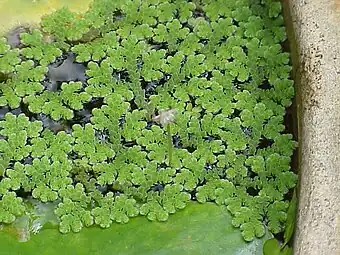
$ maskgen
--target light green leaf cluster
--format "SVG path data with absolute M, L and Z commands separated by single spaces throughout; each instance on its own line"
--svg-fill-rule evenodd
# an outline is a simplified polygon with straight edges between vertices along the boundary
M 181 70 L 185 75 L 190 77 L 190 76 L 194 77 L 199 75 L 201 74 L 207 69 L 204 62 L 205 57 L 203 54 L 199 54 L 197 55 L 188 55 L 185 63 L 182 70 Z
M 20 34 L 22 44 L 26 46 L 20 50 L 21 55 L 28 59 L 31 59 L 39 62 L 40 65 L 43 66 L 47 65 L 55 61 L 57 56 L 58 57 L 62 55 L 62 49 L 67 49 L 69 45 L 65 44 L 57 43 L 50 40 L 54 40 L 45 35 L 39 30 L 35 28 L 32 32 L 28 33 L 24 33 Z
M 32 95 L 32 96 L 43 91 L 44 88 L 40 82 L 44 79 L 45 74 L 47 71 L 47 67 L 35 66 L 33 60 L 29 60 L 23 61 L 20 64 L 16 65 L 13 71 L 13 77 L 5 82 L 0 84 L 0 89 L 1 93 L 0 98 L 0 105 L 3 106 L 8 105 L 12 108 L 16 108 L 19 107 L 21 100 L 27 96 Z
M 6 137 L 6 139 L 0 139 L 0 159 L 4 161 L 1 162 L 4 164 L 3 167 L 7 168 L 10 160 L 21 160 L 29 155 L 31 151 L 31 146 L 27 144 L 28 140 L 33 138 L 38 137 L 43 128 L 41 121 L 35 121 L 31 122 L 28 117 L 23 114 L 16 116 L 10 113 L 5 114 L 5 119 L 0 121 L 0 135 Z
M 73 110 L 79 110 L 83 109 L 85 103 L 89 102 L 93 98 L 88 93 L 82 90 L 82 82 L 72 82 L 67 83 L 62 83 L 60 92 L 54 92 L 46 90 L 42 93 L 38 95 L 29 95 L 24 98 L 23 102 L 27 104 L 30 111 L 34 113 L 42 113 L 51 116 L 53 120 L 68 119 L 72 119 L 74 115 Z
M 296 209 L 297 205 L 296 190 L 294 190 L 293 196 L 291 202 L 290 200 L 289 207 L 287 213 L 287 219 L 285 223 L 284 239 L 284 243 L 282 244 L 281 244 L 274 238 L 267 240 L 264 244 L 263 251 L 264 255 L 268 255 L 274 253 L 278 255 L 289 255 L 293 254 L 293 250 L 291 246 L 287 244 L 290 242 L 294 232 L 296 217 Z M 281 212 L 280 211 L 282 217 L 280 218 L 284 218 L 286 216 Z M 274 213 L 275 215 L 275 210 Z
M 73 117 L 73 111 L 62 104 L 62 99 L 57 93 L 47 90 L 46 90 L 41 94 L 36 96 L 32 95 L 28 96 L 24 98 L 23 102 L 28 105 L 29 110 L 34 113 L 42 113 L 48 115 L 50 115 L 52 119 L 56 120 L 65 119 L 72 119 Z
M 267 211 L 268 221 L 269 219 L 268 227 L 271 232 L 275 234 L 280 233 L 283 229 L 283 223 L 285 223 L 287 216 L 287 211 L 289 204 L 289 203 L 281 201 L 280 202 L 276 201 L 268 207 Z
M 135 217 L 140 213 L 135 200 L 131 199 L 124 195 L 114 196 L 113 192 L 108 192 L 99 202 L 99 207 L 94 208 L 91 212 L 94 218 L 95 223 L 99 225 L 100 227 L 104 228 L 108 228 L 112 223 L 114 221 L 118 223 L 127 223 L 130 217 Z
M 112 92 L 112 87 L 108 86 L 108 85 L 112 84 L 113 86 L 113 78 L 111 73 L 112 71 L 111 67 L 103 62 L 102 61 L 100 65 L 92 61 L 88 63 L 86 73 L 89 77 L 88 81 L 87 81 L 90 86 L 86 87 L 86 92 L 94 96 L 101 97 L 103 97 L 107 95 L 111 92 Z
M 52 159 L 54 161 L 66 162 L 68 158 L 68 154 L 72 151 L 73 147 L 74 139 L 70 134 L 65 133 L 65 131 L 61 131 L 54 135 L 50 130 L 46 129 L 42 133 L 41 137 L 36 137 L 31 140 L 32 149 L 31 152 L 31 156 L 38 158 L 42 157 L 45 155 Z
M 88 93 L 84 92 L 80 92 L 80 91 L 82 87 L 82 83 L 80 82 L 70 82 L 68 83 L 64 83 L 61 85 L 61 89 L 60 96 L 62 98 L 62 102 L 67 105 L 72 109 L 75 110 L 80 110 L 83 108 L 83 104 L 88 102 L 91 100 L 91 96 Z
M 57 209 L 56 210 L 56 214 L 59 218 L 60 220 L 59 229 L 61 233 L 67 233 L 71 231 L 75 232 L 79 232 L 83 227 L 84 226 L 88 227 L 92 225 L 93 225 L 93 218 L 90 213 L 90 212 L 85 209 L 81 204 L 80 202 L 76 202 L 71 200 L 71 199 L 66 198 L 63 202 L 59 204 Z
M 151 27 L 146 24 L 143 24 L 139 25 L 134 26 L 136 27 L 131 27 L 131 30 L 127 29 L 126 34 L 126 36 L 130 36 L 127 34 L 131 32 L 131 35 L 136 37 L 136 38 L 140 40 L 145 39 L 150 39 L 154 35 L 152 27 Z M 127 26 L 126 28 L 128 28 Z
M 97 180 L 97 182 L 98 184 L 103 186 L 107 184 L 112 185 L 116 179 L 117 175 L 117 168 L 115 164 L 111 163 L 98 163 L 93 166 L 93 171 L 98 175 Z
M 100 162 L 104 161 L 109 158 L 113 158 L 115 156 L 115 152 L 108 143 L 103 143 L 98 140 L 95 135 L 95 130 L 93 126 L 89 123 L 82 127 L 78 124 L 73 125 L 73 130 L 72 135 L 75 139 L 75 143 L 73 147 L 73 151 L 77 153 L 80 157 L 84 156 L 89 159 L 91 163 Z
M 152 221 L 156 220 L 161 221 L 167 221 L 169 214 L 175 213 L 176 211 L 184 208 L 186 204 L 191 198 L 190 194 L 185 192 L 181 192 L 184 187 L 178 184 L 173 185 L 166 185 L 163 190 L 159 195 L 155 193 L 150 193 L 148 199 L 149 201 L 141 206 L 140 211 L 140 215 L 147 215 L 147 218 Z
M 154 40 L 157 42 L 168 42 L 169 44 L 169 50 L 172 51 L 176 50 L 177 46 L 177 41 L 185 39 L 185 37 L 189 34 L 190 30 L 187 28 L 183 28 L 181 22 L 180 24 L 179 20 L 175 19 L 165 25 L 161 23 L 154 29 Z
M 175 3 L 171 3 L 167 1 L 161 1 L 163 2 L 159 3 L 156 10 L 157 12 L 158 21 L 162 23 L 168 22 L 172 20 L 173 20 L 173 15 L 176 11 L 176 7 Z
M 109 51 L 118 47 L 118 39 L 115 32 L 110 32 L 106 34 L 101 38 L 98 38 L 93 41 L 89 43 L 83 44 L 78 44 L 74 46 L 71 48 L 72 52 L 73 52 L 77 54 L 76 59 L 77 62 L 86 62 L 91 60 L 96 61 L 98 61 L 102 59 L 106 56 Z
M 193 2 L 188 2 L 184 0 L 179 0 L 181 1 L 174 1 L 174 3 L 176 7 L 178 14 L 178 18 L 181 23 L 183 23 L 187 21 L 192 15 L 194 10 L 195 10 L 196 6 Z
M 9 198 L 17 204 L 0 212 L 2 222 L 11 222 L 24 213 L 20 208 L 22 201 L 12 192 L 22 190 L 41 203 L 53 204 L 61 233 L 78 232 L 85 226 L 98 225 L 106 229 L 114 222 L 125 223 L 140 213 L 151 220 L 166 221 L 170 215 L 184 208 L 189 200 L 196 200 L 201 203 L 212 202 L 226 206 L 233 216 L 233 225 L 239 228 L 247 241 L 263 236 L 265 227 L 275 234 L 284 231 L 288 207 L 285 197 L 296 184 L 297 176 L 291 170 L 290 161 L 297 144 L 292 135 L 285 132 L 284 120 L 285 108 L 290 105 L 295 92 L 290 75 L 289 54 L 282 51 L 281 43 L 286 37 L 278 2 L 254 0 L 225 1 L 145 0 L 94 0 L 86 14 L 76 14 L 64 8 L 42 18 L 41 28 L 21 35 L 23 47 L 19 50 L 11 49 L 2 38 L 0 45 L 0 106 L 7 106 L 9 111 L 19 107 L 25 113 L 18 116 L 8 113 L 0 123 L 0 172 L 3 177 L 0 181 L 0 203 Z M 77 66 L 84 65 L 81 79 L 56 82 L 56 92 L 43 86 L 48 65 L 65 52 L 76 55 Z M 172 122 L 164 127 L 158 117 L 168 110 L 177 111 Z M 48 122 L 61 126 L 54 130 Z M 42 122 L 29 120 L 25 115 L 33 119 L 42 119 Z
M 16 94 L 13 88 L 10 84 L 6 83 L 0 83 L 0 89 L 1 93 L 0 98 L 0 106 L 2 107 L 7 105 L 11 107 L 15 108 L 19 107 L 21 100 L 22 99 L 18 96 Z
M 146 126 L 146 122 L 142 119 L 144 119 L 146 115 L 146 111 L 141 111 L 135 110 L 130 113 L 131 112 L 127 112 L 125 116 L 125 120 L 122 129 L 122 135 L 125 139 L 126 141 L 130 141 L 135 140 L 136 137 L 140 137 L 142 133 L 142 131 Z
M 183 185 L 183 188 L 188 191 L 192 191 L 196 187 L 198 183 L 198 179 L 195 176 L 190 170 L 183 168 L 176 176 L 174 179 L 175 184 L 178 184 Z
M 179 111 L 180 111 L 184 110 L 185 104 L 186 103 L 179 100 L 178 100 L 170 95 L 169 92 L 165 91 L 161 91 L 161 92 L 155 95 L 151 95 L 149 98 L 151 103 L 153 106 L 157 106 L 158 109 L 176 109 Z
M 248 207 L 241 207 L 237 213 L 236 212 L 235 217 L 233 220 L 233 225 L 236 227 L 240 227 L 241 231 L 242 231 L 242 235 L 246 241 L 250 241 L 254 239 L 256 237 L 262 237 L 265 233 L 265 229 L 258 214 Z
M 105 98 L 104 103 L 107 103 L 99 109 L 93 109 L 92 114 L 91 121 L 94 125 L 94 128 L 101 131 L 107 130 L 109 135 L 109 139 L 113 147 L 116 151 L 120 149 L 121 137 L 122 130 L 120 128 L 119 118 L 126 114 L 130 108 L 130 104 L 124 100 L 124 96 L 114 93 L 113 93 L 106 97 Z M 131 90 L 125 90 L 124 94 L 129 98 L 131 98 Z
M 144 54 L 142 58 L 144 63 L 142 69 L 141 74 L 146 81 L 158 80 L 163 77 L 163 73 L 160 70 L 164 69 L 165 61 L 165 50 L 161 50 L 155 51 L 157 50 L 153 50 L 149 52 L 145 54 Z
M 50 15 L 44 16 L 41 21 L 42 30 L 47 33 L 50 34 L 58 40 L 77 40 L 81 39 L 83 35 L 90 31 L 89 25 L 92 23 L 92 20 L 86 20 L 82 15 L 71 12 L 68 8 L 64 7 L 55 11 L 55 12 Z
M 79 232 L 84 226 L 88 227 L 94 224 L 93 217 L 88 209 L 89 198 L 85 193 L 83 185 L 78 182 L 75 186 L 69 185 L 60 190 L 59 191 L 59 195 L 62 199 L 62 202 L 58 204 L 55 213 L 58 217 L 60 221 L 59 227 L 60 233 L 67 233 L 71 231 L 75 232 Z
M 229 17 L 231 16 L 232 12 L 231 3 L 226 4 L 225 2 L 219 0 L 219 1 L 212 2 L 214 1 L 209 1 L 207 4 L 203 6 L 205 12 L 207 16 L 210 20 L 215 21 L 222 16 Z
M 9 44 L 8 46 L 6 38 L 0 37 L 0 74 L 8 74 L 14 71 L 16 65 L 20 63 L 19 53 L 19 49 L 11 49 Z
M 2 223 L 6 223 L 8 224 L 14 222 L 14 221 L 18 215 L 19 216 L 23 215 L 25 211 L 25 207 L 23 203 L 23 199 L 19 197 L 14 193 L 16 192 L 10 192 L 3 194 L 0 201 L 0 222 Z
M 69 177 L 69 172 L 71 169 L 71 165 L 69 161 L 65 162 L 60 162 L 56 161 L 52 162 L 49 158 L 45 156 L 40 159 L 37 158 L 33 160 L 32 164 L 26 164 L 24 165 L 18 162 L 16 162 L 13 169 L 8 169 L 5 176 L 9 179 L 12 190 L 17 190 L 21 187 L 27 191 L 32 190 L 32 194 L 33 198 L 39 199 L 43 202 L 51 201 L 55 201 L 58 197 L 58 190 L 63 187 L 71 183 L 72 181 Z
M 234 185 L 230 182 L 226 180 L 212 180 L 206 184 L 197 188 L 197 194 L 196 194 L 198 202 L 203 203 L 207 202 L 208 201 L 216 201 L 217 204 L 224 204 L 224 199 L 228 198 L 233 196 L 236 191 Z

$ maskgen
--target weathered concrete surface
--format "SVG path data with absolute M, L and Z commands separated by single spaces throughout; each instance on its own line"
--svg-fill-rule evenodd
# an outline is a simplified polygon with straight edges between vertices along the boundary
M 294 76 L 297 88 L 297 101 L 299 128 L 299 160 L 300 166 L 299 173 L 300 177 L 299 190 L 299 202 L 297 214 L 297 224 L 294 245 L 294 254 L 319 255 L 340 255 L 340 0 L 281 0 L 284 4 L 285 18 L 288 25 L 288 31 L 293 57 L 293 64 L 295 68 Z

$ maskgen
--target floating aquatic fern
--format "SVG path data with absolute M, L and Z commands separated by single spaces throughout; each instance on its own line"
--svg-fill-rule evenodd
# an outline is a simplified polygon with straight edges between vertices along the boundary
M 31 33 L 23 33 L 20 35 L 21 39 L 21 43 L 27 47 L 22 48 L 20 52 L 24 57 L 28 59 L 32 59 L 38 62 L 43 66 L 51 63 L 55 61 L 57 56 L 58 57 L 62 55 L 62 49 L 67 49 L 69 45 L 59 43 L 51 42 L 52 39 L 45 35 L 38 29 L 34 29 Z
M 106 228 L 114 222 L 127 223 L 132 216 L 144 215 L 150 220 L 166 221 L 170 215 L 184 208 L 190 199 L 202 203 L 212 201 L 227 208 L 233 216 L 232 224 L 240 229 L 245 240 L 249 241 L 264 234 L 267 229 L 275 234 L 283 232 L 287 216 L 288 204 L 285 198 L 298 179 L 290 168 L 290 161 L 296 142 L 285 131 L 284 121 L 285 107 L 289 106 L 294 95 L 293 83 L 290 78 L 289 54 L 282 52 L 280 43 L 286 38 L 279 2 L 254 0 L 227 1 L 178 1 L 94 0 L 86 14 L 77 14 L 63 8 L 43 17 L 40 29 L 32 29 L 20 35 L 21 49 L 11 48 L 4 39 L 0 39 L 0 103 L 6 114 L 0 117 L 0 223 L 13 223 L 22 233 L 22 240 L 29 240 L 29 232 L 38 233 L 47 223 L 58 224 L 61 233 L 78 232 L 84 227 L 95 225 Z M 22 191 L 29 196 L 21 198 Z
M 9 44 L 8 46 L 7 41 L 6 39 L 1 37 L 0 40 L 0 73 L 4 74 L 8 74 L 14 71 L 15 65 L 19 64 L 20 62 L 19 53 L 19 49 L 11 49 Z

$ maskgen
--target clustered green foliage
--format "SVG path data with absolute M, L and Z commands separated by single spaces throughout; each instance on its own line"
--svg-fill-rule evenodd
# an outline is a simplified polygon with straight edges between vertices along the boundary
M 28 211 L 21 193 L 29 194 L 40 206 L 53 204 L 61 233 L 78 232 L 85 226 L 98 225 L 106 229 L 114 222 L 123 223 L 140 214 L 151 220 L 166 221 L 170 215 L 185 207 L 189 200 L 196 200 L 201 203 L 212 201 L 225 206 L 233 216 L 233 225 L 241 229 L 244 239 L 248 241 L 265 234 L 265 225 L 274 234 L 283 231 L 289 204 L 284 197 L 296 184 L 297 178 L 290 168 L 291 157 L 296 144 L 291 134 L 285 133 L 284 114 L 294 95 L 293 83 L 290 77 L 289 54 L 282 51 L 281 44 L 286 38 L 280 2 L 272 0 L 238 0 L 234 1 L 216 0 L 195 1 L 177 0 L 94 0 L 89 10 L 81 16 L 64 8 L 42 18 L 41 29 L 21 34 L 22 48 L 10 48 L 4 39 L 0 39 L 0 73 L 7 78 L 0 82 L 0 105 L 14 109 L 20 107 L 22 114 L 8 112 L 0 122 L 0 223 L 10 223 Z M 43 85 L 48 73 L 48 65 L 68 52 L 74 52 L 77 63 L 83 63 L 86 68 L 86 81 L 66 80 L 52 90 Z M 169 161 L 169 135 L 164 127 L 152 119 L 163 110 L 176 109 L 175 122 L 168 124 L 174 143 Z M 55 131 L 38 118 L 41 114 L 68 127 Z M 89 110 L 90 118 L 79 121 L 79 111 Z M 40 226 L 32 228 L 37 232 Z
M 291 255 L 293 254 L 292 243 L 292 239 L 294 231 L 296 218 L 296 211 L 297 203 L 296 190 L 294 190 L 293 196 L 290 202 L 289 207 L 287 213 L 287 219 L 285 223 L 285 228 L 283 238 L 284 242 L 280 244 L 278 240 L 274 238 L 265 241 L 263 248 L 263 254 L 266 255 Z

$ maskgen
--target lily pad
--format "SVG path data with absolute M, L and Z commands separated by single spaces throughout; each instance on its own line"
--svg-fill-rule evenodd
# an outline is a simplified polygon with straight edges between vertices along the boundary
M 230 214 L 224 206 L 218 206 L 212 203 L 208 203 L 204 205 L 192 202 L 186 208 L 170 217 L 168 221 L 164 222 L 150 222 L 144 217 L 139 217 L 131 219 L 128 224 L 115 224 L 108 229 L 92 228 L 87 228 L 77 234 L 73 233 L 64 235 L 60 234 L 56 229 L 43 229 L 38 235 L 31 235 L 31 239 L 27 242 L 23 243 L 19 243 L 11 230 L 6 228 L 0 232 L 0 255 L 34 255 L 38 254 L 47 255 L 67 254 L 78 255 L 110 255 L 114 254 L 127 255 L 142 254 L 149 255 L 193 254 L 236 255 L 262 255 L 263 245 L 265 240 L 272 238 L 271 234 L 266 234 L 262 239 L 256 239 L 252 242 L 245 242 L 242 237 L 239 229 L 232 227 L 231 222 L 232 219 Z

